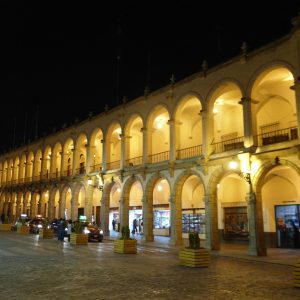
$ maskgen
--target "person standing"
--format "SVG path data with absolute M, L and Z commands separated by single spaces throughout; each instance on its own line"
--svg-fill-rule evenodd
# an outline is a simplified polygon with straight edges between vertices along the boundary
M 72 220 L 70 220 L 72 219 L 68 220 L 67 228 L 68 242 L 70 242 L 70 236 L 72 232 Z
M 3 212 L 2 211 L 1 218 L 1 223 L 3 224 L 5 220 L 5 216 Z
M 115 230 L 115 228 L 116 222 L 114 218 L 112 221 L 112 228 L 114 232 Z

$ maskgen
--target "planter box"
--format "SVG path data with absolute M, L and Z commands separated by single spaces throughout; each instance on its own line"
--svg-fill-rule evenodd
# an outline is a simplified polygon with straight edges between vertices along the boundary
M 294 279 L 294 287 L 299 288 L 300 288 L 300 262 L 298 262 L 298 264 L 297 262 L 295 266 L 294 264 L 294 271 L 293 269 Z
M 137 252 L 137 241 L 133 239 L 134 240 L 125 240 L 117 239 L 115 240 L 114 241 L 114 252 L 117 253 L 134 254 L 138 253 Z
M 11 224 L 0 224 L 0 230 L 5 231 L 11 231 Z
M 85 245 L 89 244 L 88 243 L 88 235 L 79 233 L 71 233 L 70 238 L 70 244 Z
M 194 267 L 208 267 L 208 266 L 210 262 L 210 255 L 208 250 L 203 248 L 199 249 L 195 249 L 185 248 L 181 250 L 180 250 L 179 254 L 180 264 L 185 266 Z
M 45 239 L 52 239 L 54 237 L 54 233 L 53 229 L 40 229 L 39 232 L 39 237 Z
M 24 234 L 29 234 L 29 226 L 23 225 L 21 226 L 17 226 L 17 233 Z

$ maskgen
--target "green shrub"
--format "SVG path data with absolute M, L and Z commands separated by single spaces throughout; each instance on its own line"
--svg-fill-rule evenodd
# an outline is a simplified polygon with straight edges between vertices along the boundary
M 76 232 L 77 234 L 82 233 L 83 228 L 83 226 L 84 228 L 83 223 L 79 222 L 74 222 L 73 226 L 75 234 Z
M 121 238 L 119 239 L 126 240 L 130 239 L 130 231 L 129 226 L 122 226 L 121 231 Z
M 189 235 L 189 248 L 194 249 L 200 249 L 200 240 L 198 232 L 190 232 Z
M 48 228 L 50 224 L 48 220 L 46 218 L 44 221 L 43 219 L 42 227 L 43 225 L 43 229 L 47 229 Z

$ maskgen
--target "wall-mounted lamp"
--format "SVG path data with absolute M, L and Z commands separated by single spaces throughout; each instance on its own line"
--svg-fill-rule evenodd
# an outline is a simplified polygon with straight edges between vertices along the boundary
M 244 179 L 250 184 L 251 184 L 251 174 L 249 173 L 245 173 L 243 172 L 242 174 Z
M 230 169 L 234 170 L 238 168 L 238 162 L 235 160 L 231 160 L 233 161 L 230 161 L 228 166 L 229 166 Z
M 93 185 L 93 181 L 90 177 L 87 181 L 89 186 L 91 186 L 100 190 L 101 191 L 103 191 L 103 185 Z

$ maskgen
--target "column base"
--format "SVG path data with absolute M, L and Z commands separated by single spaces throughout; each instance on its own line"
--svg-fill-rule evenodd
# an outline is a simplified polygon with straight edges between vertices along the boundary
M 170 238 L 169 243 L 170 245 L 179 246 L 183 245 L 184 243 L 183 244 L 183 240 L 182 238 L 176 239 L 174 239 Z
M 267 250 L 266 248 L 260 249 L 255 248 L 251 247 L 249 247 L 248 250 L 248 255 L 255 256 L 267 256 Z
M 154 240 L 154 236 L 152 235 L 145 235 L 147 236 L 143 235 L 142 240 L 148 242 L 153 242 Z

